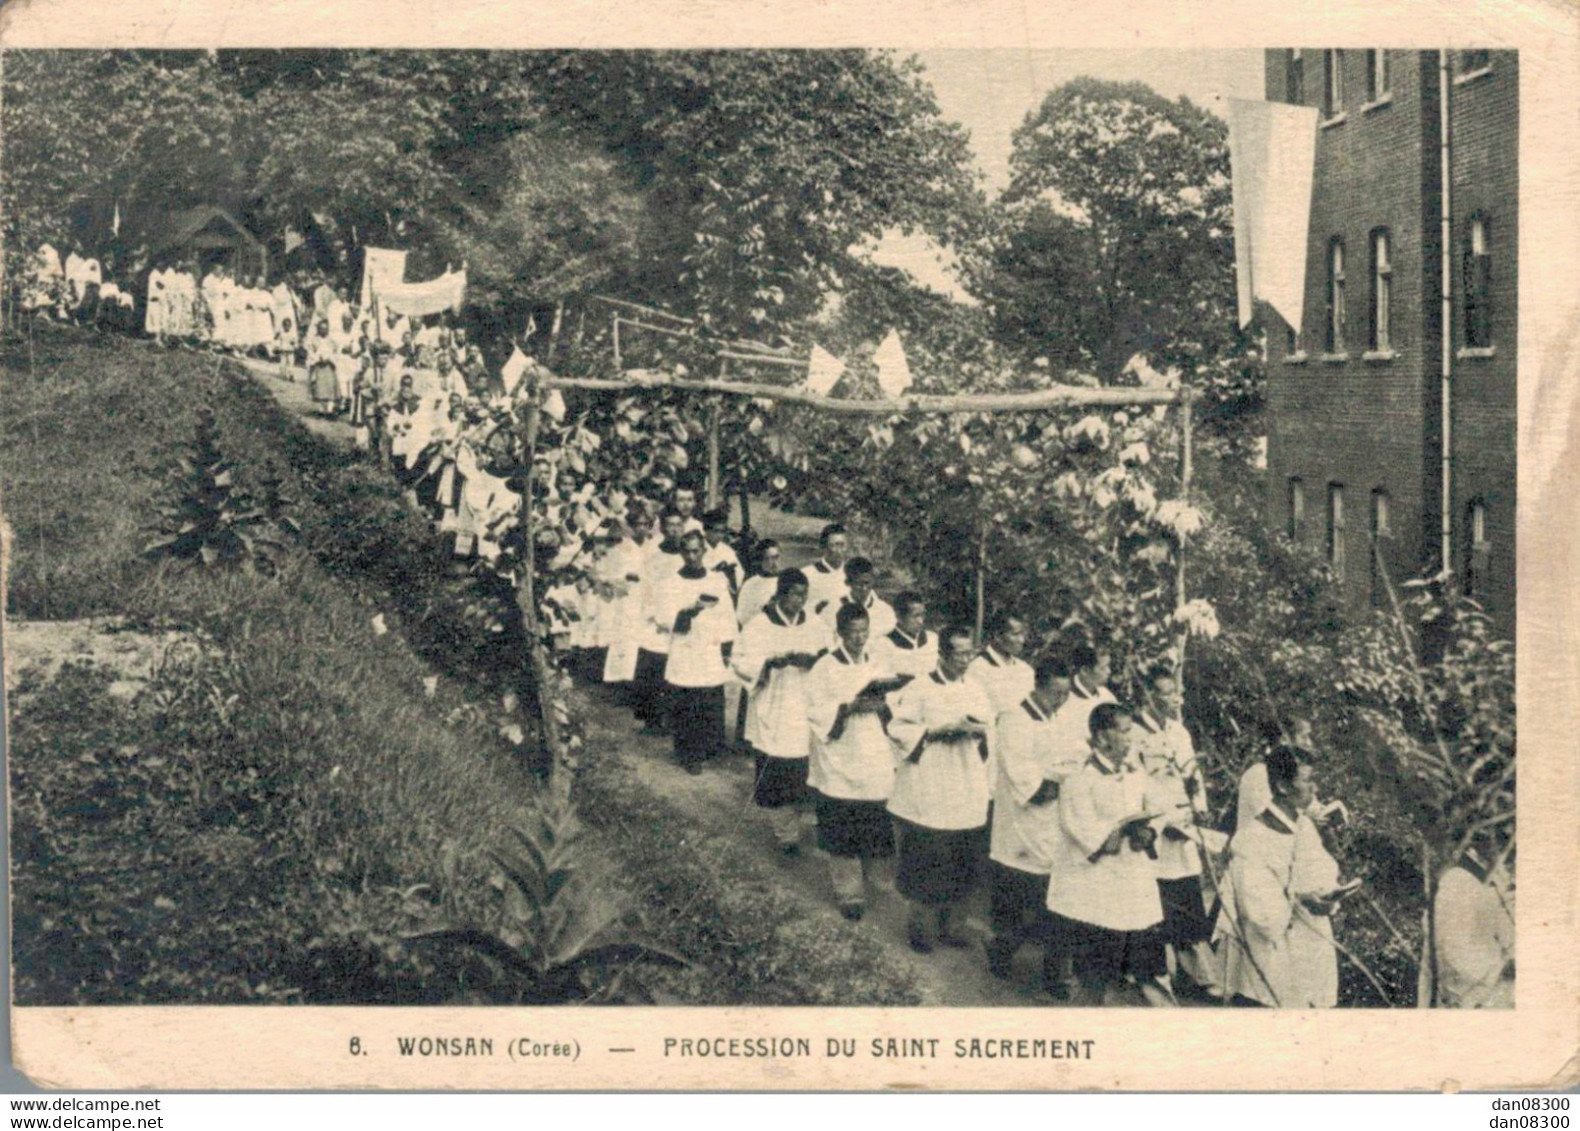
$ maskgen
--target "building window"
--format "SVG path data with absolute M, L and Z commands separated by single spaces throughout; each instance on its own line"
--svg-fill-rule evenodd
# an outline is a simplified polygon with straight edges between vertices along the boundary
M 1341 239 L 1335 238 L 1330 241 L 1328 252 L 1327 311 L 1324 346 L 1326 353 L 1331 355 L 1342 353 L 1344 349 L 1343 327 L 1345 318 L 1345 270 L 1344 246 Z
M 1492 321 L 1490 233 L 1486 217 L 1476 216 L 1471 218 L 1464 245 L 1463 282 L 1464 343 L 1467 348 L 1479 349 L 1492 347 Z
M 1328 493 L 1328 518 L 1327 543 L 1328 561 L 1336 578 L 1342 580 L 1345 573 L 1345 524 L 1344 487 L 1339 484 L 1329 484 Z
M 1375 103 L 1388 95 L 1390 88 L 1389 68 L 1387 52 L 1381 49 L 1367 50 L 1367 102 Z
M 1325 117 L 1334 117 L 1340 114 L 1343 108 L 1343 51 L 1330 49 L 1324 52 L 1324 88 L 1323 109 Z
M 1471 502 L 1467 508 L 1466 535 L 1466 558 L 1464 574 L 1464 591 L 1466 596 L 1473 597 L 1480 595 L 1487 583 L 1491 548 L 1487 535 L 1485 501 L 1477 499 Z
M 1373 604 L 1380 607 L 1387 603 L 1387 587 L 1389 583 L 1386 573 L 1387 566 L 1384 551 L 1384 542 L 1392 537 L 1390 496 L 1381 488 L 1373 490 L 1371 498 L 1371 590 Z
M 1286 100 L 1293 104 L 1303 104 L 1305 100 L 1304 77 L 1304 61 L 1301 49 L 1292 49 L 1289 53 L 1288 64 L 1286 72 Z
M 1388 352 L 1391 348 L 1390 322 L 1391 288 L 1391 253 L 1389 232 L 1385 229 L 1376 229 L 1371 234 L 1370 241 L 1371 261 L 1369 307 L 1369 350 L 1377 352 Z
M 1490 69 L 1490 50 L 1466 50 L 1457 53 L 1458 70 L 1460 74 L 1471 74 Z
M 1301 541 L 1304 524 L 1304 504 L 1303 481 L 1298 477 L 1291 477 L 1288 483 L 1288 521 L 1287 532 L 1290 540 L 1297 543 Z

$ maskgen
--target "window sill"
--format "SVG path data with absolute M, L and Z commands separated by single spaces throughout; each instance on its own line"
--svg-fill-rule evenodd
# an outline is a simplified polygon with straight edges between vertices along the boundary
M 1308 355 L 1303 351 L 1288 354 L 1282 359 L 1284 364 L 1288 364 L 1292 365 L 1305 363 L 1308 359 Z
M 1496 346 L 1486 347 L 1464 347 L 1456 350 L 1456 358 L 1461 360 L 1472 359 L 1482 359 L 1491 358 L 1496 355 Z
M 1492 66 L 1488 66 L 1456 76 L 1453 80 L 1455 86 L 1465 85 L 1493 74 Z
M 1347 121 L 1347 113 L 1341 112 L 1331 116 L 1323 118 L 1319 124 L 1321 129 L 1326 129 L 1338 126 Z
M 1360 109 L 1363 115 L 1392 104 L 1393 98 L 1391 92 L 1387 92 L 1375 99 L 1362 105 Z
M 1399 356 L 1397 352 L 1388 348 L 1383 350 L 1371 350 L 1363 352 L 1362 359 L 1367 362 L 1389 362 L 1394 360 Z
M 1350 361 L 1350 355 L 1346 353 L 1325 353 L 1320 355 L 1320 359 L 1323 363 L 1332 364 L 1342 364 Z

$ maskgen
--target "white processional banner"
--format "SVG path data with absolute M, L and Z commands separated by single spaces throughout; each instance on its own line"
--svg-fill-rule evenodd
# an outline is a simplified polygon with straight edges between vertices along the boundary
M 368 247 L 363 250 L 364 266 L 359 303 L 363 310 L 370 309 L 372 295 L 377 294 L 382 296 L 392 290 L 399 289 L 404 282 L 407 251 Z
M 380 305 L 406 317 L 421 317 L 449 310 L 459 310 L 464 303 L 467 278 L 466 268 L 448 272 L 435 279 L 419 283 L 403 283 L 389 290 L 380 290 L 377 295 Z
M 1278 103 L 1228 99 L 1239 323 L 1243 328 L 1252 320 L 1255 300 L 1265 300 L 1291 327 L 1301 327 L 1317 128 L 1317 108 Z

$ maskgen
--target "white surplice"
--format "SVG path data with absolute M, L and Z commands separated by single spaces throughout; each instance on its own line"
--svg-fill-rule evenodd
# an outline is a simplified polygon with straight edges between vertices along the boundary
M 811 744 L 808 785 L 826 796 L 847 800 L 883 801 L 890 797 L 895 777 L 894 750 L 881 715 L 867 712 L 841 717 L 843 711 L 870 682 L 887 674 L 865 652 L 854 658 L 841 646 L 822 656 L 810 672 L 806 685 L 807 710 Z
M 870 649 L 876 661 L 892 676 L 907 676 L 915 680 L 937 668 L 937 636 L 924 630 L 916 637 L 907 636 L 899 627 L 882 636 L 869 636 Z
M 821 628 L 802 610 L 791 620 L 774 604 L 770 604 L 742 630 L 731 655 L 730 667 L 749 691 L 744 740 L 754 748 L 778 759 L 801 759 L 809 756 L 811 747 L 807 694 L 810 671 L 792 666 L 781 666 L 764 671 L 769 660 L 797 653 L 816 655 L 822 648 Z
M 894 791 L 889 803 L 891 814 L 930 829 L 949 831 L 978 828 L 986 825 L 990 796 L 990 771 L 984 754 L 987 739 L 974 736 L 950 741 L 926 740 L 927 732 L 957 727 L 972 720 L 992 727 L 992 702 L 980 684 L 966 675 L 951 681 L 936 671 L 910 682 L 891 697 L 894 715 L 888 730 L 895 743 L 897 761 Z M 920 748 L 922 756 L 914 762 L 907 760 Z
M 1071 745 L 1069 716 L 1044 712 L 1030 697 L 1000 715 L 996 723 L 999 744 L 994 787 L 989 858 L 1020 871 L 1047 875 L 1063 835 L 1056 797 L 1036 806 L 1029 803 L 1047 781 L 1061 781 L 1070 771 L 1065 752 Z
M 1160 923 L 1163 916 L 1153 859 L 1122 840 L 1116 854 L 1100 851 L 1123 818 L 1160 809 L 1149 775 L 1127 764 L 1114 766 L 1094 751 L 1081 767 L 1062 781 L 1058 805 L 1062 835 L 1056 842 L 1048 900 L 1049 909 L 1067 918 L 1117 931 L 1140 931 Z
M 728 679 L 728 672 L 722 656 L 722 646 L 735 640 L 737 630 L 727 584 L 720 574 L 698 568 L 696 577 L 689 576 L 687 567 L 678 565 L 671 574 L 659 574 L 648 616 L 656 627 L 667 633 L 668 645 L 664 679 L 671 686 L 686 688 L 721 687 Z M 705 596 L 713 597 L 713 602 L 690 616 L 685 615 Z
M 1298 821 L 1273 804 L 1238 830 L 1230 844 L 1230 863 L 1222 878 L 1221 905 L 1214 931 L 1214 945 L 1223 964 L 1223 989 L 1227 996 L 1240 995 L 1268 1006 L 1293 1007 L 1299 998 L 1291 967 L 1289 934 L 1295 914 L 1290 891 Z

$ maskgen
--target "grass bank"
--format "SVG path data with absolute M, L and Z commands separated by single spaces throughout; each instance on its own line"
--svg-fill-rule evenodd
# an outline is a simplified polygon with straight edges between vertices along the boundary
M 522 708 L 507 711 L 503 693 L 520 688 L 519 640 L 482 630 L 438 542 L 385 475 L 310 434 L 255 383 L 201 355 L 157 351 L 140 342 L 56 334 L 0 351 L 0 495 L 15 535 L 9 615 L 36 620 L 115 616 L 135 627 L 182 631 L 190 645 L 170 652 L 135 698 L 109 695 L 113 672 L 71 664 L 13 714 L 10 738 L 16 991 L 19 1003 L 227 1002 L 410 1003 L 499 1000 L 507 989 L 489 965 L 402 940 L 415 927 L 459 920 L 507 933 L 492 852 L 534 818 L 539 787 L 510 729 L 527 725 Z M 687 833 L 683 851 L 654 852 L 654 829 L 680 819 L 631 783 L 590 773 L 584 802 L 595 826 L 580 857 L 591 890 L 628 892 L 651 936 L 693 963 L 654 981 L 677 1001 L 716 1003 L 906 1002 L 911 991 L 851 933 L 800 922 L 800 911 L 726 834 Z M 142 556 L 170 469 L 191 439 L 202 404 L 214 409 L 218 446 L 249 491 L 272 481 L 303 527 L 272 577 L 155 564 Z

